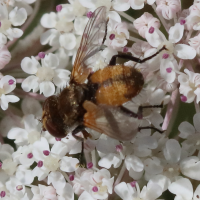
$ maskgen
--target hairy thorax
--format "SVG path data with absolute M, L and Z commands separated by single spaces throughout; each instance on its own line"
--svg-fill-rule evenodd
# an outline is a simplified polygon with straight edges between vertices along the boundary
M 83 85 L 71 84 L 63 90 L 58 97 L 58 109 L 61 117 L 63 118 L 65 125 L 69 127 L 72 126 L 81 121 L 85 112 L 85 111 L 82 106 L 82 104 L 86 98 L 86 90 L 87 88 Z

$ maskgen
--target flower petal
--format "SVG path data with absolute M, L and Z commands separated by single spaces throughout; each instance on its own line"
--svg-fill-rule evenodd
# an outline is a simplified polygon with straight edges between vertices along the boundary
M 72 50 L 76 45 L 76 38 L 74 34 L 72 33 L 64 33 L 66 34 L 62 34 L 59 39 L 60 45 L 62 47 L 63 47 L 68 50 Z
M 145 37 L 149 44 L 153 47 L 157 47 L 162 43 L 166 41 L 167 41 L 164 35 L 159 29 L 155 28 L 154 27 L 154 31 L 153 33 L 149 33 L 149 29 L 146 31 L 145 36 Z
M 39 88 L 40 86 L 40 94 L 43 93 L 45 97 L 48 97 L 54 94 L 55 92 L 55 86 L 52 82 L 48 81 L 46 81 L 41 83 L 40 82 Z
M 48 44 L 48 43 L 52 46 L 59 46 L 59 39 L 60 35 L 59 31 L 55 30 L 56 29 L 51 29 L 47 31 L 42 34 L 40 38 L 40 41 L 42 45 Z
M 17 96 L 13 95 L 6 95 L 6 98 L 8 102 L 14 103 L 19 101 L 20 100 Z
M 2 94 L 1 97 L 1 103 L 0 101 L 1 105 L 1 107 L 4 111 L 5 110 L 8 108 L 8 102 L 6 98 L 6 95 Z
M 0 6 L 0 13 L 1 13 L 0 18 L 1 22 L 3 19 L 8 19 L 8 12 L 7 5 L 5 3 L 1 3 Z
M 11 92 L 15 89 L 16 85 L 16 79 L 13 77 L 9 75 L 7 75 L 1 78 L 3 79 L 0 80 L 0 84 L 3 89 L 5 94 L 7 94 Z M 11 80 L 12 84 L 9 84 Z
M 193 200 L 199 200 L 200 194 L 200 185 L 198 185 L 194 193 Z
M 37 77 L 33 75 L 28 77 L 23 81 L 21 86 L 24 91 L 29 92 L 32 88 L 33 90 L 33 92 L 37 92 L 39 88 L 38 77 Z
M 19 38 L 23 35 L 23 31 L 21 29 L 15 28 L 9 28 L 7 31 L 7 35 L 8 33 L 7 37 L 11 40 L 13 40 L 13 38 Z
M 85 191 L 79 196 L 78 200 L 94 200 L 94 198 L 90 195 L 91 194 L 86 191 Z
M 163 152 L 166 160 L 170 163 L 177 163 L 180 159 L 181 153 L 181 149 L 180 145 L 177 140 L 173 139 L 169 139 L 166 143 L 165 147 Z
M 114 190 L 117 195 L 122 199 L 125 200 L 129 200 L 133 199 L 130 191 L 128 190 L 132 188 L 128 188 L 126 183 L 124 182 L 123 182 L 119 183 L 119 184 L 115 186 Z M 132 190 L 134 190 L 133 188 Z
M 69 81 L 70 77 L 69 78 L 70 72 L 70 71 L 63 69 L 57 69 L 56 71 L 55 69 L 55 74 L 53 80 L 54 83 L 57 87 L 62 88 L 66 87 L 66 86 Z
M 56 25 L 57 20 L 57 16 L 55 12 L 49 12 L 51 13 L 47 13 L 43 15 L 40 21 L 42 26 L 46 28 L 54 28 Z
M 171 184 L 171 183 L 170 179 L 163 175 L 160 174 L 155 176 L 148 182 L 152 182 L 159 185 L 162 189 L 163 192 L 167 190 L 169 185 Z
M 117 11 L 125 11 L 129 9 L 130 8 L 130 4 L 123 0 L 113 0 L 112 5 L 113 8 Z
M 36 60 L 34 56 L 30 57 L 32 58 L 26 57 L 21 61 L 21 67 L 23 71 L 29 74 L 36 74 L 37 71 L 40 66 L 40 63 Z
M 15 143 L 18 144 L 24 140 L 24 138 L 27 138 L 28 134 L 26 130 L 21 128 L 12 128 L 8 133 L 7 137 L 10 139 L 13 139 L 11 140 L 15 139 Z
M 59 64 L 59 60 L 57 56 L 57 55 L 50 53 L 49 54 L 48 53 L 42 61 L 44 61 L 42 63 L 43 67 L 46 66 L 47 67 L 56 68 Z
M 168 190 L 172 193 L 178 195 L 176 196 L 180 196 L 184 199 L 186 199 L 191 200 L 193 196 L 193 188 L 191 183 L 189 179 L 185 178 L 180 178 L 180 179 L 172 183 L 168 188 Z
M 183 44 L 177 44 L 174 49 L 174 54 L 178 57 L 182 59 L 193 59 L 196 55 L 196 50 L 193 48 L 187 45 Z
M 4 68 L 6 64 L 8 64 L 9 63 L 11 59 L 11 55 L 6 46 L 2 46 L 4 47 L 0 49 L 0 69 Z M 1 44 L 1 40 L 0 42 Z
M 65 172 L 73 172 L 77 169 L 77 165 L 79 162 L 80 161 L 76 158 L 74 158 L 65 156 L 63 157 L 62 158 L 60 162 L 60 169 Z
M 132 0 L 131 2 L 130 0 L 131 6 L 132 8 L 136 10 L 142 9 L 144 6 L 144 1 L 142 0 L 137 1 L 139 0 Z
M 176 43 L 180 41 L 183 36 L 184 30 L 184 25 L 179 24 L 181 23 L 176 23 L 174 26 L 169 29 L 169 41 L 173 42 L 171 43 Z
M 75 33 L 78 35 L 82 35 L 86 25 L 88 21 L 88 18 L 84 16 L 82 17 L 76 17 L 75 22 L 74 20 L 74 25 Z
M 180 165 L 180 169 L 182 173 L 183 174 L 188 177 L 192 179 L 197 180 L 199 181 L 200 179 L 200 163 L 199 158 L 195 156 L 190 156 L 192 157 L 185 158 L 185 159 L 181 161 Z
M 179 125 L 178 130 L 181 132 L 179 136 L 180 137 L 185 139 L 189 136 L 195 133 L 195 129 L 189 122 L 185 121 L 183 122 Z
M 16 6 L 9 14 L 9 18 L 11 22 L 14 26 L 20 26 L 26 21 L 27 17 L 27 13 L 25 9 L 23 8 L 18 9 Z

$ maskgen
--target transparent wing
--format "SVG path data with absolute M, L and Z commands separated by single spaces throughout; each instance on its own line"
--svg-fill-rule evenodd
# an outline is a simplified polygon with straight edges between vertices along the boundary
M 97 105 L 89 101 L 85 101 L 83 105 L 83 106 L 87 111 L 87 112 L 84 116 L 84 125 L 92 129 L 101 133 L 103 133 L 111 137 L 121 141 L 129 141 L 135 136 L 138 131 L 139 121 L 138 119 L 132 118 L 129 116 L 120 111 L 121 110 L 117 107 L 104 105 L 103 104 L 99 105 Z
M 91 70 L 87 67 L 95 60 L 93 59 L 89 59 L 102 49 L 106 34 L 107 19 L 106 14 L 106 7 L 99 7 L 94 11 L 87 24 L 84 31 L 79 49 L 78 50 L 77 55 L 75 60 L 70 82 L 72 82 L 83 83 L 87 78 Z

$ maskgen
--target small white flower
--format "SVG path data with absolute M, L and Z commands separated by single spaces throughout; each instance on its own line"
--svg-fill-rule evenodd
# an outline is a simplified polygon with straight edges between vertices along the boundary
M 198 113 L 196 113 L 193 118 L 193 120 L 194 126 L 189 123 L 190 122 L 185 121 L 180 124 L 178 128 L 180 132 L 179 137 L 180 137 L 186 140 L 182 142 L 182 144 L 183 148 L 187 151 L 189 155 L 193 155 L 193 154 L 197 149 L 199 152 L 200 148 L 200 114 Z
M 19 98 L 17 96 L 13 95 L 6 95 L 11 92 L 15 89 L 16 85 L 16 81 L 15 78 L 9 75 L 7 75 L 2 77 L 1 76 L 0 83 L 0 104 L 2 109 L 5 110 L 8 108 L 8 103 L 10 102 L 15 103 L 13 102 L 18 102 L 19 100 Z
M 147 30 L 148 31 L 150 27 L 158 28 L 159 30 L 160 26 L 160 21 L 152 15 L 150 13 L 146 12 L 142 15 L 142 16 L 133 21 L 134 26 L 137 30 L 140 35 L 145 38 L 145 34 Z
M 59 167 L 62 171 L 68 172 L 72 172 L 74 171 L 78 168 L 77 164 L 79 163 L 78 159 L 70 157 L 65 156 L 69 149 L 67 145 L 64 142 L 58 141 L 52 146 L 51 151 L 49 148 L 49 144 L 46 139 L 47 138 L 41 137 L 41 140 L 34 143 L 33 146 L 33 150 L 32 152 L 35 159 L 38 163 L 38 165 L 33 169 L 33 173 L 35 177 L 36 175 L 40 181 L 47 177 L 50 171 L 54 172 L 58 170 Z
M 55 88 L 54 83 L 57 87 L 62 88 L 64 88 L 69 80 L 69 76 L 70 72 L 68 70 L 60 69 L 55 69 L 57 68 L 59 64 L 59 60 L 57 56 L 53 54 L 49 53 L 51 54 L 46 55 L 44 59 L 42 59 L 42 63 L 40 66 L 40 63 L 33 57 L 30 58 L 26 57 L 22 60 L 21 65 L 22 69 L 27 73 L 32 75 L 28 77 L 23 81 L 22 86 L 23 90 L 27 92 L 29 92 L 32 88 L 33 92 L 37 92 L 40 88 L 40 93 L 42 93 L 47 97 L 53 95 L 55 92 Z
M 200 87 L 199 89 L 200 81 L 200 75 L 199 73 L 195 73 L 186 69 L 183 71 L 187 74 L 182 73 L 182 74 L 178 76 L 178 80 L 180 84 L 179 90 L 180 92 L 180 94 L 182 94 L 186 97 L 184 101 L 185 102 L 190 103 L 194 101 L 196 96 L 196 103 L 199 103 L 200 99 Z
M 32 186 L 31 190 L 33 194 L 33 196 L 32 200 L 45 199 L 57 200 L 56 191 L 54 187 L 50 186 L 45 186 L 40 184 L 37 186 Z
M 189 11 L 190 9 L 190 13 L 186 18 L 186 24 L 190 29 L 199 30 L 200 30 L 200 10 L 199 3 L 194 4 L 196 3 L 194 3 L 190 8 Z
M 10 158 L 8 158 L 4 160 L 3 159 L 2 168 L 5 172 L 7 174 L 10 176 L 11 176 L 16 172 L 17 168 L 17 163 L 16 163 Z
M 41 36 L 40 40 L 42 45 L 48 44 L 52 46 L 59 46 L 63 47 L 67 50 L 71 50 L 75 48 L 76 44 L 76 39 L 75 35 L 70 32 L 74 29 L 74 25 L 72 21 L 75 20 L 76 27 L 77 32 L 81 33 L 83 32 L 83 28 L 80 31 L 80 26 L 78 31 L 77 29 L 77 17 L 76 20 L 74 14 L 72 5 L 67 4 L 61 11 L 56 14 L 57 13 L 52 12 L 49 14 L 44 14 L 41 20 L 41 24 L 46 28 L 50 28 L 50 29 L 43 33 Z M 83 26 L 86 24 L 84 22 Z
M 82 187 L 84 187 L 84 188 L 90 195 L 92 197 L 95 199 L 104 199 L 108 198 L 108 194 L 112 194 L 113 185 L 114 181 L 114 177 L 111 178 L 110 172 L 109 171 L 105 169 L 102 169 L 96 172 L 92 173 L 91 173 L 92 171 L 91 170 L 87 170 L 83 175 L 86 177 L 85 175 L 87 175 L 87 180 L 88 182 L 86 183 L 83 177 L 80 177 Z M 88 178 L 89 176 L 89 180 Z
M 147 186 L 144 186 L 141 192 L 139 186 L 137 182 L 127 183 L 127 184 L 124 182 L 122 182 L 115 186 L 114 190 L 117 194 L 118 195 L 124 200 L 129 200 L 127 199 L 134 200 L 139 200 L 137 199 L 146 200 L 154 200 L 158 198 L 162 193 L 162 188 L 157 184 L 152 182 L 148 182 Z
M 194 37 L 189 39 L 189 43 L 191 47 L 193 47 L 196 51 L 199 56 L 200 54 L 200 34 L 198 34 L 198 35 Z
M 13 38 L 18 38 L 22 36 L 23 32 L 21 29 L 16 28 L 12 28 L 12 24 L 14 26 L 20 26 L 24 23 L 27 18 L 27 13 L 25 9 L 24 8 L 20 8 L 16 7 L 12 10 L 11 10 L 9 14 L 9 12 L 6 4 L 5 3 L 1 3 L 0 6 L 0 14 L 1 12 L 0 21 L 1 22 L 0 29 L 0 33 L 5 35 L 6 36 L 11 40 L 13 40 Z
M 179 23 L 176 23 L 175 26 L 171 27 L 169 31 L 169 41 L 166 39 L 164 35 L 159 29 L 151 27 L 148 32 L 147 30 L 145 36 L 150 45 L 159 49 L 160 49 L 164 46 L 166 47 L 167 51 L 163 51 L 161 54 L 162 57 L 164 53 L 173 54 L 173 53 L 178 57 L 182 59 L 193 59 L 196 55 L 196 50 L 191 47 L 187 45 L 183 44 L 175 44 L 178 43 L 180 41 L 183 36 L 184 30 L 184 26 Z
M 123 145 L 119 143 L 120 142 L 114 139 L 110 138 L 107 136 L 103 134 L 102 134 L 98 140 L 96 147 L 97 151 L 98 151 L 101 158 L 98 163 L 99 166 L 104 167 L 108 169 L 109 169 L 113 164 L 114 168 L 118 168 L 121 164 L 123 159 L 124 159 Z
M 30 114 L 31 115 L 25 115 L 23 118 L 24 128 L 20 127 L 13 127 L 8 133 L 8 138 L 11 139 L 15 139 L 15 143 L 19 145 L 28 144 L 26 143 L 31 143 L 31 144 L 40 139 L 41 125 L 38 121 L 39 120 L 35 119 L 34 115 Z
M 125 46 L 127 44 L 127 40 L 129 37 L 129 33 L 127 25 L 124 23 L 119 23 L 111 19 L 110 18 L 109 23 L 107 37 L 107 39 L 105 43 L 108 46 L 112 47 L 114 49 L 118 49 Z
M 157 5 L 156 10 L 159 14 L 160 12 L 164 18 L 168 20 L 172 19 L 176 14 L 178 12 L 181 10 L 181 6 L 179 0 L 172 0 L 174 1 L 166 0 L 156 0 Z
M 157 49 L 158 50 L 165 46 L 166 50 L 162 51 L 159 55 L 160 60 L 160 71 L 161 75 L 166 81 L 170 83 L 174 82 L 176 75 L 176 71 L 179 71 L 177 63 L 174 58 L 173 54 L 181 59 L 192 59 L 196 56 L 196 52 L 194 48 L 185 44 L 175 44 L 180 41 L 183 36 L 184 30 L 184 26 L 179 23 L 176 23 L 175 26 L 171 27 L 169 31 L 169 40 L 166 39 L 164 35 L 159 29 L 152 27 L 147 31 L 146 32 L 145 36 L 147 40 L 152 47 L 156 47 Z M 151 60 L 148 63 L 152 64 L 152 62 L 157 59 L 155 58 Z M 145 56 L 146 57 L 151 55 L 156 52 L 154 52 L 150 53 L 149 51 L 150 54 Z M 157 61 L 158 63 L 158 58 Z
M 160 158 L 162 159 L 163 170 L 162 174 L 169 178 L 172 181 L 177 180 L 178 176 L 180 176 L 180 163 L 184 158 L 188 156 L 186 151 L 183 150 L 185 149 L 182 149 L 179 143 L 174 139 L 169 139 L 165 144 L 165 145 L 163 149 L 164 159 Z
M 12 172 L 12 170 L 7 169 L 6 164 L 4 163 L 5 165 L 4 166 L 5 170 L 1 168 L 3 167 L 2 166 L 3 164 L 2 164 L 5 159 L 6 163 L 7 161 L 11 161 L 12 163 L 12 155 L 14 151 L 13 147 L 9 146 L 11 145 L 5 144 L 1 144 L 0 142 L 0 167 L 1 165 L 0 170 L 0 175 L 1 179 L 0 186 L 2 181 L 2 183 L 3 183 L 9 179 L 9 171 Z M 14 166 L 14 170 L 15 172 L 15 168 Z
M 135 180 L 137 180 L 141 178 L 144 172 L 144 165 L 141 159 L 136 156 L 132 154 L 133 155 L 130 155 L 126 156 L 125 161 L 125 163 L 126 167 L 129 172 L 130 177 L 131 177 Z

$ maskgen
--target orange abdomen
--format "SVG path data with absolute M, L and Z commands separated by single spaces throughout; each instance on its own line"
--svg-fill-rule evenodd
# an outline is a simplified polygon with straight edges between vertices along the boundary
M 144 84 L 144 80 L 142 75 L 139 71 L 132 67 L 128 67 L 123 65 L 117 65 L 113 66 L 109 66 L 103 69 L 101 69 L 97 71 L 89 77 L 89 83 L 97 85 L 97 89 L 95 95 L 95 102 L 98 104 L 104 104 L 108 105 L 117 106 L 121 105 L 126 102 L 130 100 L 140 92 Z

